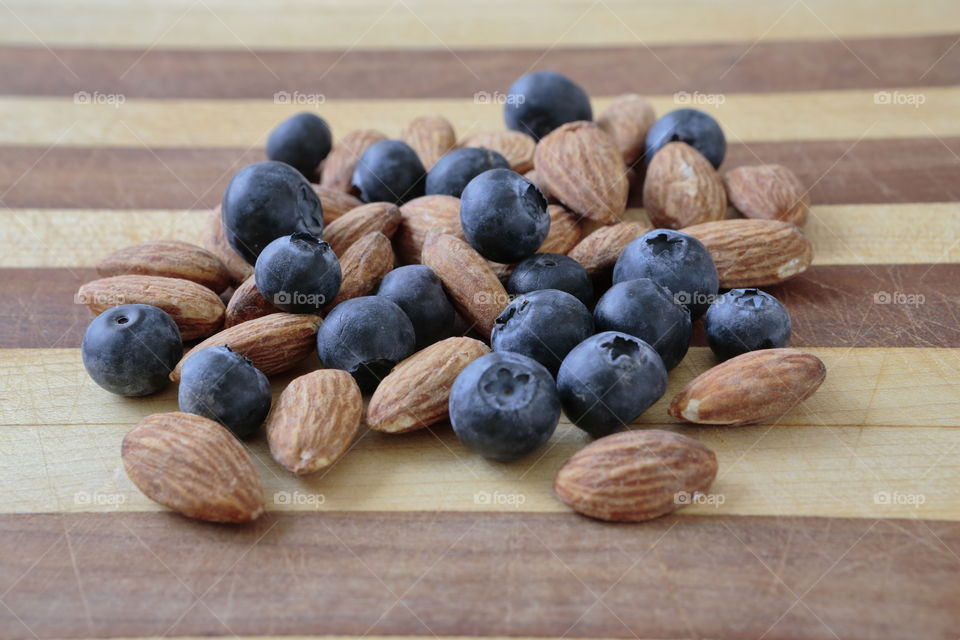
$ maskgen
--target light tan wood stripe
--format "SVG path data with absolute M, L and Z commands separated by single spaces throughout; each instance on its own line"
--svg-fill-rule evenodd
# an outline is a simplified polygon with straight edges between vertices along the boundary
M 118 11 L 118 3 L 110 0 L 77 3 L 66 0 L 38 3 L 33 0 L 8 0 L 0 6 L 0 43 L 95 46 L 256 49 L 273 48 L 474 48 L 580 46 L 620 44 L 641 46 L 659 43 L 814 39 L 952 32 L 960 29 L 960 8 L 948 0 L 918 3 L 907 0 L 860 0 L 838 3 L 828 0 L 772 0 L 760 3 L 736 0 L 719 4 L 703 0 L 681 4 L 656 1 L 610 0 L 598 3 L 587 0 L 525 0 L 522 4 L 505 0 L 456 2 L 456 12 L 443 0 L 378 1 L 350 3 L 288 1 L 270 11 L 266 20 L 263 5 L 254 1 L 207 0 L 201 4 L 186 0 L 141 0 Z
M 121 104 L 75 104 L 73 98 L 0 97 L 0 145 L 22 145 L 157 147 L 261 147 L 272 128 L 288 115 L 312 108 L 301 105 L 275 104 L 272 98 L 261 100 L 127 100 Z M 717 116 L 730 142 L 860 139 L 952 136 L 960 135 L 960 88 L 923 88 L 886 91 L 893 104 L 878 103 L 875 90 L 725 95 L 722 104 L 697 105 Z M 482 130 L 503 129 L 501 106 L 477 103 L 470 95 L 460 99 L 398 100 L 329 100 L 315 108 L 339 135 L 356 128 L 373 127 L 395 136 L 406 122 L 423 113 L 440 113 L 451 119 L 460 137 Z M 684 106 L 672 96 L 658 96 L 651 100 L 660 113 Z M 594 100 L 596 110 L 602 109 L 611 98 L 603 96 Z M 924 101 L 918 106 L 905 101 Z

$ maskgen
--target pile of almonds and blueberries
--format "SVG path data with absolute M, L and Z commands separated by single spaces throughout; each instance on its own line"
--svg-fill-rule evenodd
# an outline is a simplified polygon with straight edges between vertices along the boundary
M 676 496 L 706 492 L 718 472 L 715 453 L 695 439 L 667 430 L 624 430 L 666 393 L 669 372 L 684 359 L 698 318 L 718 364 L 687 384 L 671 401 L 668 414 L 682 422 L 732 426 L 776 420 L 816 391 L 826 375 L 824 364 L 814 355 L 789 347 L 792 320 L 782 303 L 759 287 L 779 284 L 809 268 L 813 249 L 802 231 L 810 201 L 795 174 L 781 165 L 743 166 L 717 173 L 726 153 L 725 135 L 713 117 L 696 109 L 681 108 L 658 118 L 640 95 L 621 95 L 594 121 L 589 97 L 574 81 L 555 71 L 537 71 L 516 80 L 503 107 L 507 130 L 474 134 L 458 142 L 453 126 L 443 116 L 419 116 L 394 140 L 373 129 L 351 131 L 334 146 L 327 122 L 310 112 L 283 121 L 268 137 L 265 160 L 240 169 L 227 186 L 219 210 L 211 212 L 203 247 L 175 240 L 159 240 L 120 249 L 98 263 L 99 279 L 81 286 L 76 299 L 97 313 L 82 341 L 82 359 L 91 378 L 108 392 L 144 397 L 177 382 L 179 412 L 149 415 L 123 438 L 122 459 L 128 476 L 148 498 L 190 517 L 217 522 L 245 522 L 264 512 L 263 486 L 241 439 L 257 437 L 262 426 L 275 462 L 297 475 L 322 472 L 347 454 L 363 426 L 387 434 L 401 434 L 448 421 L 463 446 L 495 462 L 516 461 L 547 445 L 562 415 L 596 440 L 576 453 L 556 474 L 554 494 L 576 511 L 602 520 L 641 521 L 667 514 L 685 503 Z M 269 377 L 291 370 L 315 351 L 324 367 L 293 379 L 273 403 Z M 649 221 L 623 219 L 630 191 L 636 186 Z

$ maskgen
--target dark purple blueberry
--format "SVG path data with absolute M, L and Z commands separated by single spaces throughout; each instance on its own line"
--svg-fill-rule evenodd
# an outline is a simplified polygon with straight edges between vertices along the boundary
M 715 119 L 707 113 L 691 108 L 683 108 L 667 113 L 654 123 L 648 132 L 645 141 L 645 160 L 648 164 L 655 153 L 668 143 L 678 141 L 683 142 L 695 148 L 710 161 L 714 168 L 719 168 L 725 156 L 726 144 L 724 133 Z
M 590 306 L 593 301 L 593 283 L 588 273 L 580 263 L 564 254 L 536 254 L 524 260 L 517 265 L 510 276 L 506 286 L 508 293 L 516 295 L 544 289 L 555 289 L 566 292 L 576 297 L 585 305 Z
M 575 121 L 592 121 L 592 111 L 589 97 L 583 89 L 566 76 L 555 71 L 543 70 L 530 73 L 520 77 L 510 88 L 504 104 L 504 117 L 507 128 L 525 133 L 538 140 L 563 124 Z
M 514 353 L 492 353 L 483 356 L 469 364 L 456 379 L 452 388 L 449 403 L 450 420 L 454 431 L 461 443 L 488 459 L 505 462 L 521 458 L 547 442 L 557 426 L 560 415 L 560 403 L 553 378 L 543 366 L 528 357 Z
M 157 307 L 141 304 L 128 304 L 109 309 L 99 314 L 87 328 L 81 346 L 83 364 L 91 378 L 100 386 L 110 392 L 125 396 L 141 396 L 151 394 L 164 388 L 169 382 L 169 375 L 184 353 L 179 330 L 173 319 L 165 312 Z
M 785 307 L 772 295 L 754 288 L 731 290 L 717 298 L 707 311 L 704 320 L 704 327 L 709 346 L 719 359 L 724 360 L 755 350 L 786 347 L 789 343 L 791 334 L 791 319 Z
M 258 291 L 269 302 L 281 310 L 293 313 L 317 313 L 336 296 L 340 288 L 342 275 L 339 262 L 329 244 L 309 234 L 298 232 L 291 235 L 278 238 L 266 247 L 256 261 L 255 276 Z
M 217 421 L 240 438 L 246 438 L 254 434 L 266 418 L 271 406 L 271 388 L 267 377 L 246 358 L 225 346 L 215 346 L 202 349 L 189 357 L 182 366 L 178 399 L 180 411 L 199 415 Z
M 489 149 L 473 147 L 467 147 L 451 151 L 442 156 L 427 173 L 425 195 L 449 195 L 459 198 L 467 184 L 478 175 L 488 170 L 497 168 L 510 169 L 510 164 L 502 155 Z
M 480 174 L 472 180 L 462 192 L 460 204 L 460 221 L 467 240 L 481 255 L 490 260 L 502 263 L 515 263 L 534 254 L 544 241 L 549 231 L 550 221 L 544 196 L 536 186 L 512 170 L 506 169 L 493 169 Z
M 404 311 L 411 321 L 416 335 L 416 350 L 422 349 L 429 345 L 453 335 L 456 318 L 456 312 L 443 289 L 441 282 L 432 269 L 424 265 L 406 265 L 393 270 L 386 275 L 381 282 L 377 294 L 394 302 Z
M 307 112 L 297 114 L 280 123 L 271 133 L 267 140 L 266 149 L 267 156 L 270 160 L 283 162 L 292 166 L 310 180 L 316 180 L 318 167 L 330 152 L 332 144 L 331 132 L 326 122 L 322 118 L 312 113 Z
M 426 171 L 415 151 L 407 144 L 398 140 L 382 140 L 368 147 L 360 157 L 353 174 L 352 183 L 359 190 L 361 199 L 365 202 L 387 202 L 402 204 L 424 194 Z

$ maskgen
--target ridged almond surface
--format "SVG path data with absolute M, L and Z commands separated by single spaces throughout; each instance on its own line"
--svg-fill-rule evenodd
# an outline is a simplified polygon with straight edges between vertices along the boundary
M 370 146 L 387 138 L 383 133 L 370 129 L 353 130 L 336 143 L 324 162 L 319 186 L 347 193 L 353 192 L 352 177 L 360 156 Z
M 121 275 L 150 275 L 190 280 L 219 293 L 230 287 L 231 275 L 217 256 L 201 247 L 189 243 L 169 240 L 160 240 L 130 246 L 116 250 L 100 260 L 96 266 L 99 276 L 106 277 Z
M 183 364 L 191 355 L 204 348 L 214 346 L 229 346 L 231 350 L 249 359 L 255 367 L 268 376 L 287 371 L 313 352 L 315 348 L 316 335 L 321 322 L 320 316 L 312 314 L 292 314 L 279 312 L 238 324 L 209 337 L 185 353 L 170 375 L 171 380 L 178 382 Z
M 368 233 L 380 232 L 389 238 L 393 236 L 400 224 L 401 218 L 400 210 L 395 204 L 386 202 L 373 202 L 354 208 L 339 218 L 330 223 L 324 230 L 324 240 L 328 242 L 336 255 L 340 256 L 355 242 Z
M 726 216 L 727 200 L 723 183 L 717 172 L 706 158 L 691 146 L 681 142 L 672 142 L 665 146 L 652 157 L 647 168 L 643 188 L 643 203 L 651 223 L 656 227 L 677 229 L 696 224 L 722 219 Z
M 465 240 L 460 221 L 460 199 L 455 197 L 446 195 L 430 195 L 413 199 L 400 207 L 401 223 L 394 237 L 394 242 L 399 260 L 405 264 L 420 264 L 424 241 L 429 233 L 449 234 Z
M 364 203 L 356 197 L 348 193 L 339 190 L 317 185 L 312 185 L 316 193 L 320 200 L 323 211 L 323 216 L 325 224 L 329 224 L 336 220 L 351 210 L 363 205 Z
M 576 217 L 561 205 L 549 205 L 546 210 L 550 218 L 550 228 L 547 236 L 537 252 L 542 253 L 551 253 L 566 254 L 582 240 L 582 229 Z
M 641 222 L 627 221 L 608 226 L 600 227 L 585 237 L 572 249 L 568 252 L 568 256 L 579 262 L 591 276 L 596 276 L 613 267 L 621 253 L 628 244 L 652 229 L 649 225 Z
M 708 370 L 693 380 L 672 400 L 669 412 L 671 416 L 697 424 L 728 425 L 750 424 L 779 418 L 814 393 L 825 379 L 826 371 L 824 363 L 814 355 L 791 347 L 748 352 L 724 362 Z
M 614 99 L 596 120 L 598 126 L 612 137 L 620 151 L 627 166 L 632 166 L 643 156 L 645 139 L 650 128 L 656 120 L 656 114 L 651 104 L 642 96 L 635 94 L 626 94 Z
M 686 227 L 682 231 L 699 239 L 709 251 L 717 267 L 721 288 L 741 288 L 778 284 L 804 272 L 811 264 L 813 257 L 812 245 L 799 227 L 784 221 L 748 219 L 733 219 L 712 222 Z
M 367 423 L 374 430 L 389 433 L 403 433 L 425 427 L 447 418 L 450 392 L 455 379 L 469 363 L 490 352 L 489 347 L 480 341 L 465 337 L 452 337 L 436 343 L 409 357 L 397 365 L 386 378 L 381 381 L 371 398 L 367 412 Z
M 244 322 L 281 311 L 262 296 L 256 286 L 255 275 L 251 276 L 235 289 L 227 304 L 226 309 L 224 327 L 229 328 Z
M 809 196 L 794 172 L 779 164 L 737 167 L 725 173 L 724 180 L 729 200 L 742 215 L 748 218 L 780 220 L 803 226 L 807 219 L 810 207 Z
M 433 234 L 426 239 L 422 254 L 423 264 L 431 268 L 440 279 L 455 305 L 466 320 L 474 324 L 485 337 L 489 337 L 496 318 L 509 302 L 506 291 L 486 260 L 465 241 L 448 234 Z
M 243 445 L 223 426 L 204 417 L 180 412 L 153 414 L 145 418 L 123 438 L 121 455 L 126 473 L 137 487 L 150 499 L 191 518 L 222 523 L 240 523 L 255 520 L 264 511 L 263 490 L 259 476 Z
M 85 305 L 96 314 L 110 308 L 124 304 L 146 304 L 158 307 L 169 314 L 176 323 L 184 341 L 209 336 L 222 328 L 226 308 L 218 295 L 209 289 L 189 280 L 156 276 L 123 275 L 99 279 L 82 285 L 76 295 L 75 301 Z
M 456 135 L 452 125 L 445 117 L 438 115 L 423 115 L 414 119 L 401 131 L 400 139 L 411 147 L 417 154 L 425 168 L 428 172 L 440 157 L 457 146 Z
M 363 407 L 361 392 L 354 378 L 347 371 L 328 369 L 316 371 L 294 379 L 282 393 L 272 408 L 265 424 L 268 443 L 273 458 L 286 469 L 297 475 L 313 473 L 329 467 L 348 451 L 360 428 Z
M 518 131 L 500 130 L 479 133 L 469 136 L 461 141 L 460 147 L 480 147 L 494 151 L 502 155 L 509 163 L 512 170 L 522 174 L 532 169 L 534 165 L 534 153 L 536 145 L 536 141 L 528 135 Z
M 340 289 L 328 308 L 332 308 L 341 302 L 354 298 L 367 295 L 374 290 L 385 275 L 393 268 L 395 260 L 391 242 L 385 235 L 379 232 L 373 232 L 364 236 L 347 249 L 340 259 L 342 278 Z
M 554 490 L 559 499 L 584 515 L 607 521 L 636 522 L 648 520 L 670 513 L 685 503 L 678 495 L 705 491 L 715 478 L 718 467 L 715 453 L 698 441 L 676 433 L 660 430 L 639 430 L 619 433 L 596 440 L 579 451 L 562 466 L 555 479 Z
M 226 238 L 222 225 L 222 219 L 219 205 L 208 215 L 207 228 L 203 243 L 203 247 L 218 258 L 227 270 L 234 285 L 240 284 L 253 274 L 254 267 L 245 260 L 240 254 L 235 251 Z
M 548 192 L 576 214 L 606 225 L 621 216 L 626 207 L 629 185 L 627 177 L 627 168 L 620 152 L 612 138 L 592 122 L 578 121 L 564 124 L 540 140 L 534 153 L 534 163 L 539 182 L 544 185 Z

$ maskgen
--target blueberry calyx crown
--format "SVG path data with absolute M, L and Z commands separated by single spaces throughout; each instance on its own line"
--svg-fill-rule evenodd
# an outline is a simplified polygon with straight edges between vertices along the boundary
M 646 239 L 646 244 L 650 246 L 654 255 L 658 255 L 665 252 L 672 252 L 674 249 L 683 244 L 684 241 L 682 237 L 674 236 L 662 232 Z
M 608 353 L 611 361 L 615 361 L 624 356 L 632 361 L 639 351 L 640 347 L 636 342 L 620 336 L 616 336 L 611 339 L 602 343 L 600 347 Z
M 479 389 L 486 398 L 488 402 L 500 409 L 516 410 L 526 406 L 531 402 L 536 385 L 532 375 L 528 372 L 522 371 L 515 373 L 505 366 L 497 366 L 484 373 L 479 382 Z

